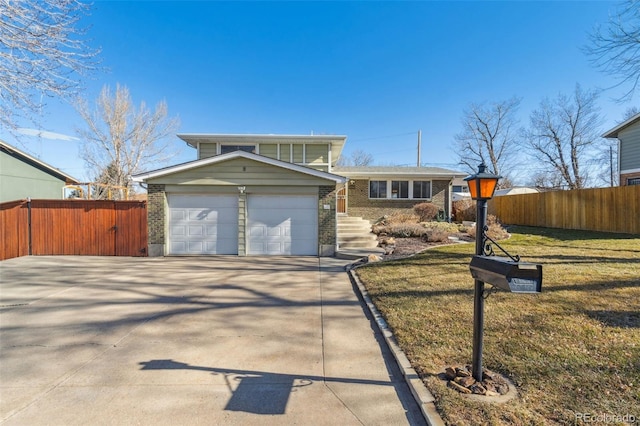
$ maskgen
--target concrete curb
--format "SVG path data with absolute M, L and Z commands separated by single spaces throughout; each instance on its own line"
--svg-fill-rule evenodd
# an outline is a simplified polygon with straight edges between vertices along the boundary
M 435 399 L 427 388 L 411 365 L 408 359 L 397 343 L 393 334 L 389 329 L 387 324 L 371 300 L 366 289 L 353 270 L 359 266 L 347 265 L 346 268 L 352 282 L 356 284 L 362 297 L 375 321 L 389 348 L 392 352 L 410 390 L 416 400 L 425 419 L 428 425 L 433 426 L 445 426 L 445 424 L 435 407 Z

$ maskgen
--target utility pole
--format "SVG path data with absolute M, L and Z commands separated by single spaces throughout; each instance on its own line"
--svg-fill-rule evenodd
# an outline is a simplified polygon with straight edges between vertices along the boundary
M 609 147 L 610 153 L 610 186 L 613 187 L 614 185 L 614 173 L 613 154 L 613 150 L 611 146 Z
M 421 130 L 418 130 L 418 137 L 417 156 L 417 167 L 421 167 Z

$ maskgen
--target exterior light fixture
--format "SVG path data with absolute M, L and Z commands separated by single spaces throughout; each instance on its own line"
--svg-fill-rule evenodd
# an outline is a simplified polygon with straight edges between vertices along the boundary
M 240 194 L 244 194 L 246 190 L 246 187 L 244 186 L 238 186 L 238 190 Z
M 486 165 L 483 163 L 479 165 L 477 173 L 464 179 L 468 184 L 470 195 L 473 200 L 488 200 L 493 197 L 498 181 L 502 177 L 486 172 Z

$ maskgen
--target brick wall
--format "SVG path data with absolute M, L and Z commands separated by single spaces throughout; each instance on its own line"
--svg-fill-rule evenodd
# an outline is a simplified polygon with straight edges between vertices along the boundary
M 620 179 L 620 186 L 627 186 L 628 184 L 628 179 L 640 178 L 640 172 L 636 172 L 638 173 L 633 173 L 621 174 Z
M 333 256 L 337 244 L 336 227 L 336 190 L 335 186 L 319 186 L 318 232 L 319 256 Z M 329 209 L 324 208 L 325 205 L 330 205 Z
M 355 180 L 348 184 L 348 204 L 347 213 L 351 216 L 358 216 L 369 220 L 374 221 L 382 217 L 396 212 L 409 213 L 413 213 L 413 206 L 425 201 L 419 200 L 393 199 L 369 199 L 369 180 Z M 448 216 L 449 180 L 432 180 L 432 196 L 431 201 L 441 209 L 445 211 Z
M 165 234 L 165 186 L 156 184 L 148 184 L 148 225 L 149 247 L 149 256 L 159 256 L 164 254 Z

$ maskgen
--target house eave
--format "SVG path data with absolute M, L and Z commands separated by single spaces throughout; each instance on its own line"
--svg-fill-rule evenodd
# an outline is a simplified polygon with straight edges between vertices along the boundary
M 316 170 L 311 168 L 266 157 L 255 154 L 242 151 L 236 151 L 219 155 L 176 165 L 144 173 L 133 175 L 131 179 L 135 182 L 144 182 L 150 179 L 158 178 L 181 172 L 238 158 L 244 158 L 281 168 L 305 174 L 311 176 L 332 181 L 336 183 L 345 183 L 348 178 L 331 173 Z
M 66 184 L 78 184 L 80 181 L 52 166 L 27 154 L 12 146 L 0 140 L 0 149 L 4 151 L 9 155 L 17 159 L 62 181 Z
M 618 138 L 619 132 L 640 121 L 640 113 L 638 113 L 618 125 L 610 130 L 603 134 L 602 137 L 607 139 Z

